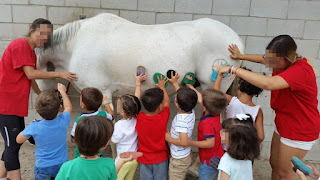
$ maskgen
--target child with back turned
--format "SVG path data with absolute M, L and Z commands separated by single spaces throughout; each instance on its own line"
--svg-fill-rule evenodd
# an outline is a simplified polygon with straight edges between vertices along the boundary
M 257 130 L 260 142 L 262 142 L 264 139 L 263 117 L 263 113 L 261 108 L 259 105 L 255 105 L 252 100 L 254 96 L 258 97 L 261 92 L 263 91 L 261 88 L 257 87 L 242 79 L 239 80 L 238 93 L 238 97 L 234 97 L 230 95 L 226 94 L 225 94 L 227 98 L 228 102 L 228 106 L 226 108 L 226 118 L 234 118 L 236 114 L 249 114 L 253 117 L 254 124 Z M 219 90 L 220 90 L 221 80 L 222 82 L 223 76 L 224 75 L 219 74 L 217 78 L 213 88 Z M 249 69 L 243 68 L 250 71 L 252 71 Z
M 85 117 L 78 123 L 75 131 L 75 135 L 74 140 L 78 147 L 80 153 L 80 157 L 67 162 L 62 165 L 60 170 L 55 180 L 77 180 L 82 179 L 105 180 L 117 180 L 117 173 L 123 164 L 127 161 L 132 159 L 132 156 L 127 159 L 119 159 L 115 165 L 114 161 L 110 158 L 106 158 L 100 157 L 99 152 L 105 149 L 110 140 L 111 136 L 113 132 L 113 126 L 112 122 L 108 119 L 102 116 L 95 115 L 93 116 Z
M 113 120 L 114 115 L 109 103 L 104 103 L 104 108 L 105 106 L 106 111 L 99 111 L 99 109 L 102 103 L 107 101 L 107 98 L 103 96 L 103 95 L 99 89 L 91 87 L 87 87 L 89 88 L 85 88 L 81 91 L 80 98 L 80 106 L 84 111 L 75 121 L 73 127 L 71 131 L 71 142 L 74 142 L 75 131 L 77 124 L 84 117 L 86 117 L 96 115 L 105 117 L 111 120 Z M 79 157 L 80 155 L 77 145 L 75 148 L 75 158 Z M 102 152 L 100 152 L 100 155 L 102 155 Z
M 159 88 L 152 88 L 144 91 L 141 97 L 142 104 L 147 111 L 147 113 L 140 112 L 137 117 L 137 121 L 136 128 L 138 135 L 138 142 L 139 144 L 138 151 L 143 153 L 143 156 L 137 159 L 140 164 L 140 180 L 148 180 L 152 179 L 157 180 L 166 180 L 168 177 L 168 163 L 169 151 L 165 140 L 165 136 L 170 113 L 169 107 L 170 103 L 170 100 L 165 88 L 165 84 L 167 80 L 158 77 L 158 83 L 156 86 Z M 140 92 L 140 86 L 136 89 Z
M 36 148 L 35 152 L 36 160 L 34 170 L 36 180 L 54 179 L 58 172 L 62 164 L 68 160 L 67 143 L 66 145 L 68 127 L 70 122 L 70 114 L 72 110 L 72 105 L 66 93 L 66 87 L 58 82 L 58 93 L 54 90 L 48 90 L 42 91 L 36 99 L 35 107 L 37 111 L 43 119 L 41 120 L 36 120 L 32 122 L 18 135 L 16 139 L 17 143 L 23 143 L 32 136 L 34 139 L 36 144 Z M 63 99 L 64 112 L 61 115 L 57 116 L 60 108 L 61 99 L 59 96 L 59 91 Z
M 256 128 L 254 127 L 253 122 L 251 115 L 247 114 L 237 114 L 235 118 L 230 118 L 222 122 L 221 138 L 223 143 L 228 144 L 228 148 L 226 152 L 221 159 L 218 167 L 219 171 L 219 180 L 253 180 L 252 165 L 252 161 L 258 157 L 260 153 L 260 145 Z
M 225 95 L 220 91 L 213 89 L 209 89 L 205 90 L 202 94 L 197 91 L 192 85 L 186 85 L 190 88 L 197 92 L 199 102 L 204 112 L 202 116 L 198 125 L 198 141 L 189 140 L 189 145 L 199 148 L 199 155 L 200 159 L 199 170 L 199 179 L 202 180 L 213 179 L 218 173 L 218 171 L 210 165 L 210 159 L 215 158 L 220 159 L 224 153 L 221 142 L 220 132 L 221 128 L 220 117 L 220 113 L 224 111 L 227 105 L 227 99 Z
M 187 147 L 188 145 L 188 139 L 192 138 L 192 134 L 195 122 L 195 113 L 193 109 L 196 105 L 198 100 L 197 95 L 195 91 L 187 87 L 182 87 L 180 88 L 177 81 L 179 77 L 177 71 L 174 76 L 172 72 L 170 81 L 173 85 L 175 87 L 176 93 L 174 101 L 175 105 L 178 109 L 178 113 L 173 119 L 170 132 L 166 132 L 166 140 L 170 143 L 170 149 L 171 155 L 169 167 L 169 180 L 184 180 L 187 173 L 188 168 L 191 164 L 192 158 L 191 146 Z

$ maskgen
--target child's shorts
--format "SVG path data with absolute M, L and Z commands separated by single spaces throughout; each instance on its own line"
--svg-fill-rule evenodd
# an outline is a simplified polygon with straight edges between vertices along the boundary
M 203 165 L 200 161 L 199 168 L 199 180 L 214 180 L 215 176 L 217 175 L 219 171 L 215 170 L 212 166 L 207 165 L 206 161 L 204 161 Z
M 147 165 L 143 164 L 140 163 L 140 180 L 148 180 L 152 179 L 155 180 L 167 180 L 168 178 L 168 172 L 169 160 L 167 159 L 166 161 L 159 163 L 155 164 L 151 164 Z
M 35 166 L 34 168 L 35 180 L 51 180 L 55 178 L 59 171 L 62 165 L 61 163 L 60 165 L 58 165 L 47 167 L 37 167 Z
M 307 151 L 311 150 L 312 146 L 316 143 L 316 140 L 312 141 L 300 141 L 292 140 L 282 137 L 281 136 L 278 131 L 277 132 L 277 128 L 275 128 L 275 133 L 277 133 L 281 137 L 280 140 L 282 143 L 290 147 L 291 147 L 304 150 L 309 150 Z

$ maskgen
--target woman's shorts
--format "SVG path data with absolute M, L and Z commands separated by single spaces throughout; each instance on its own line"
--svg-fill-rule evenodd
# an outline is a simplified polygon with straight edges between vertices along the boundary
M 280 140 L 283 144 L 287 145 L 287 146 L 295 148 L 309 151 L 316 142 L 316 140 L 312 141 L 302 141 L 292 140 L 282 137 L 277 130 L 277 128 L 275 128 L 275 133 L 277 133 L 281 137 Z

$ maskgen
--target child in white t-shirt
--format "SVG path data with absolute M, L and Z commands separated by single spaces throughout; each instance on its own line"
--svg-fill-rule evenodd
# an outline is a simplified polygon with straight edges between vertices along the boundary
M 188 139 L 192 138 L 192 134 L 195 122 L 195 114 L 193 109 L 196 105 L 198 100 L 197 93 L 193 90 L 187 87 L 182 87 L 180 88 L 177 81 L 179 77 L 178 73 L 176 71 L 175 75 L 172 73 L 170 81 L 173 85 L 175 87 L 176 93 L 174 101 L 177 108 L 178 108 L 178 112 L 174 119 L 173 119 L 170 132 L 166 132 L 166 141 L 170 143 L 170 149 L 171 155 L 169 167 L 169 180 L 184 180 L 187 173 L 188 168 L 191 164 L 192 160 L 191 146 L 187 147 L 188 143 Z
M 222 157 L 220 161 L 218 166 L 219 172 L 218 179 L 225 180 L 253 180 L 252 161 L 258 157 L 260 153 L 260 145 L 256 129 L 253 125 L 252 117 L 248 114 L 238 114 L 235 118 L 231 118 L 227 119 L 222 122 L 221 139 L 222 143 L 228 144 L 228 148 L 226 153 Z
M 117 162 L 121 153 L 126 152 L 136 152 L 138 149 L 138 135 L 136 129 L 135 129 L 137 121 L 136 117 L 139 113 L 141 109 L 141 104 L 139 99 L 140 95 L 140 90 L 136 92 L 136 96 L 127 94 L 120 97 L 118 101 L 118 105 L 117 107 L 118 111 L 122 116 L 123 118 L 115 123 L 114 130 L 113 134 L 111 138 L 111 143 L 116 144 L 117 150 L 117 156 L 115 160 L 115 164 Z M 138 163 L 135 159 L 132 161 L 126 162 L 120 170 L 118 174 L 118 179 L 133 179 Z M 146 75 L 136 76 L 136 86 L 140 89 L 141 82 L 146 79 Z
M 263 113 L 261 108 L 260 105 L 255 105 L 252 101 L 252 100 L 254 96 L 258 97 L 261 92 L 263 91 L 261 88 L 257 87 L 242 79 L 240 79 L 239 82 L 238 93 L 238 97 L 234 97 L 228 94 L 224 94 L 227 96 L 228 104 L 228 105 L 226 109 L 226 118 L 234 118 L 238 114 L 249 114 L 253 117 L 254 124 L 257 130 L 260 143 L 264 140 L 263 118 Z M 219 90 L 220 90 L 221 80 L 222 82 L 223 76 L 221 75 L 220 74 L 217 78 L 213 88 Z M 245 69 L 250 71 L 250 69 Z

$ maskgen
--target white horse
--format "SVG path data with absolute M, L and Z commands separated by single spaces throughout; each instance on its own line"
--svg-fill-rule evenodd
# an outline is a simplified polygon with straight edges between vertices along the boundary
M 117 92 L 120 94 L 129 93 L 133 93 L 135 85 L 135 80 L 134 76 L 137 66 L 144 66 L 147 71 L 148 77 L 142 86 L 143 90 L 155 86 L 152 77 L 154 73 L 158 72 L 165 75 L 168 69 L 175 69 L 182 76 L 188 72 L 194 72 L 199 81 L 202 89 L 212 87 L 213 81 L 211 80 L 212 68 L 213 63 L 223 59 L 228 63 L 236 66 L 240 66 L 240 61 L 235 61 L 231 59 L 227 48 L 229 44 L 237 44 L 242 54 L 244 47 L 242 41 L 236 33 L 229 27 L 217 21 L 207 18 L 193 21 L 189 21 L 157 25 L 141 25 L 130 22 L 115 15 L 109 14 L 101 14 L 92 18 L 69 23 L 59 28 L 53 32 L 52 45 L 50 48 L 40 50 L 38 58 L 38 70 L 45 70 L 68 71 L 76 73 L 78 77 L 78 81 L 72 82 L 75 88 L 79 91 L 86 87 L 95 87 L 99 89 L 108 97 L 112 97 L 112 92 Z M 226 91 L 234 79 L 234 76 L 228 76 L 223 80 L 222 87 L 222 91 Z M 42 82 L 38 82 L 41 89 L 52 88 L 50 80 Z M 173 88 L 169 88 L 169 93 L 173 93 Z M 181 82 L 183 78 L 178 79 Z

